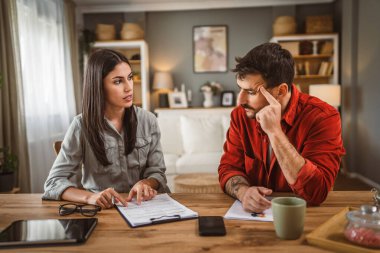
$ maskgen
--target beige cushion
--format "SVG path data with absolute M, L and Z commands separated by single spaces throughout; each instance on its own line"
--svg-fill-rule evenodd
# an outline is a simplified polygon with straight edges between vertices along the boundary
M 222 126 L 220 117 L 196 117 L 180 116 L 181 128 L 181 133 L 184 151 L 188 154 L 199 153 L 218 152 L 222 152 L 223 139 Z

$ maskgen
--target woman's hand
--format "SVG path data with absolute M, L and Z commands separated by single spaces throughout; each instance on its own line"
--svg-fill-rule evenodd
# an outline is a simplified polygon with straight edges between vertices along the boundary
M 130 201 L 136 194 L 137 196 L 137 204 L 141 204 L 142 201 L 145 200 L 143 201 L 149 200 L 153 198 L 157 195 L 157 191 L 151 187 L 149 180 L 150 179 L 145 179 L 141 180 L 134 185 L 129 193 L 128 197 L 127 197 L 126 201 Z
M 97 205 L 104 209 L 111 208 L 112 208 L 114 204 L 112 200 L 113 197 L 115 201 L 115 202 L 119 202 L 123 204 L 125 206 L 127 206 L 127 201 L 118 193 L 112 188 L 110 188 L 98 193 L 94 193 L 92 194 L 88 197 L 87 202 L 89 204 Z

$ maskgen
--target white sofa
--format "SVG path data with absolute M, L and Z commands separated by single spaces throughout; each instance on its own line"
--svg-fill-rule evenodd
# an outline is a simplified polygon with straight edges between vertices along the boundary
M 180 174 L 191 173 L 213 173 L 217 174 L 217 170 L 223 150 L 223 146 L 230 121 L 230 114 L 233 108 L 214 108 L 204 109 L 155 109 L 158 117 L 158 122 L 161 132 L 161 139 L 166 167 L 166 173 L 170 189 L 174 192 L 174 177 Z

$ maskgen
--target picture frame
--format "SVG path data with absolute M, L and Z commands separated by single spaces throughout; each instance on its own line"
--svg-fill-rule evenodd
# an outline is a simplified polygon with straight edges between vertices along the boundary
M 172 108 L 187 108 L 188 106 L 188 105 L 185 93 L 183 92 L 173 92 L 168 94 L 169 102 L 169 107 Z
M 223 91 L 221 94 L 221 106 L 224 107 L 230 107 L 235 106 L 235 92 L 233 91 Z
M 228 56 L 227 53 L 227 25 L 213 25 L 211 26 L 197 26 L 193 27 L 193 69 L 194 73 L 222 72 L 227 72 L 227 60 Z

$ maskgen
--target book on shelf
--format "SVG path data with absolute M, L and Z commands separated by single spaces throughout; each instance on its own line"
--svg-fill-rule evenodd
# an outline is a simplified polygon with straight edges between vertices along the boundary
M 327 75 L 327 71 L 329 66 L 329 62 L 323 61 L 322 61 L 320 65 L 319 72 L 318 70 L 318 75 L 323 76 Z
M 333 74 L 333 69 L 334 65 L 333 62 L 329 62 L 329 63 L 326 74 L 327 75 L 329 76 Z
M 310 69 L 310 62 L 309 61 L 305 61 L 304 63 L 305 75 L 310 75 L 311 74 Z

